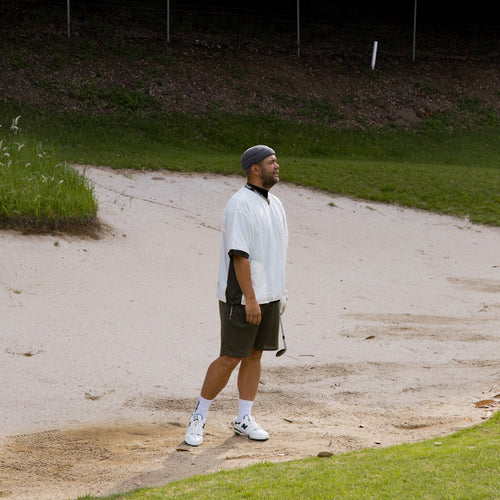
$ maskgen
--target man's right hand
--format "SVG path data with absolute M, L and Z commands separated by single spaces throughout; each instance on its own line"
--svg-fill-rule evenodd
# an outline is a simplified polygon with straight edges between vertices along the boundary
M 236 277 L 246 301 L 245 309 L 247 322 L 254 325 L 260 324 L 261 320 L 261 311 L 260 306 L 257 301 L 255 295 L 251 279 L 251 267 L 248 258 L 238 255 L 234 255 L 233 260 Z
M 261 309 L 259 304 L 256 299 L 251 300 L 247 301 L 245 306 L 246 318 L 247 322 L 251 324 L 256 325 L 260 324 L 261 320 Z

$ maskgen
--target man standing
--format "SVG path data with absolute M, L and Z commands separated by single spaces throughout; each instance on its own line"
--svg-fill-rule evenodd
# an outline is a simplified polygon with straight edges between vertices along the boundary
M 227 384 L 234 369 L 240 364 L 237 382 L 239 397 L 238 415 L 234 422 L 234 433 L 260 441 L 268 440 L 269 435 L 254 419 L 251 414 L 252 406 L 256 396 L 261 372 L 261 358 L 264 350 L 278 350 L 279 332 L 279 317 L 286 305 L 286 256 L 288 241 L 288 230 L 285 212 L 280 200 L 268 191 L 279 181 L 279 169 L 274 150 L 265 145 L 256 145 L 246 150 L 241 157 L 241 164 L 247 178 L 247 184 L 231 197 L 223 212 L 221 253 L 217 289 L 221 326 L 221 344 L 220 355 L 208 368 L 196 409 L 190 419 L 185 438 L 187 445 L 198 446 L 202 443 L 206 417 L 211 403 Z

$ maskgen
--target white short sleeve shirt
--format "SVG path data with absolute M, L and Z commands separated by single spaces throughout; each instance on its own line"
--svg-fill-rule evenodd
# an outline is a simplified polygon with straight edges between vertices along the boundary
M 288 241 L 288 230 L 285 212 L 281 201 L 269 192 L 267 199 L 259 193 L 245 186 L 230 198 L 224 209 L 222 224 L 222 235 L 217 292 L 217 298 L 223 302 L 239 300 L 245 305 L 245 297 L 235 298 L 225 293 L 233 286 L 228 287 L 228 280 L 234 279 L 230 274 L 230 251 L 248 256 L 251 271 L 252 283 L 258 303 L 262 304 L 281 299 L 286 292 L 286 261 Z

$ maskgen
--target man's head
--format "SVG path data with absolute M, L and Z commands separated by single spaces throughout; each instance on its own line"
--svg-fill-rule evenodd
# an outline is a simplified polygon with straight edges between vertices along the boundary
M 246 150 L 241 157 L 241 165 L 244 172 L 247 173 L 251 166 L 258 163 L 267 157 L 275 154 L 275 151 L 271 148 L 267 146 L 263 145 L 256 145 Z
M 241 157 L 241 162 L 242 168 L 250 182 L 265 189 L 269 189 L 279 181 L 278 173 L 279 169 L 274 150 L 268 146 L 262 145 L 256 145 L 246 150 Z

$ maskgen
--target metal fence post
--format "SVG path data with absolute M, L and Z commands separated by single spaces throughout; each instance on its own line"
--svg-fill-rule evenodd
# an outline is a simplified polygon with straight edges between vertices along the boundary
M 70 0 L 67 0 L 67 36 L 69 39 L 71 35 L 70 24 Z

